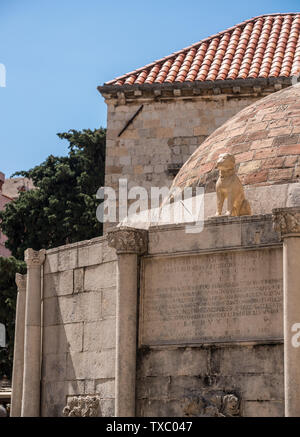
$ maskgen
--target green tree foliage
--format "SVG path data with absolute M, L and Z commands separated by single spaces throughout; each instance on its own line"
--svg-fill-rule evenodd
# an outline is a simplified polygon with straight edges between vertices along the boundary
M 95 196 L 98 188 L 104 185 L 106 130 L 101 128 L 96 130 L 71 131 L 57 134 L 61 138 L 69 141 L 69 152 L 67 157 L 58 157 L 50 155 L 43 163 L 28 171 L 22 171 L 15 174 L 32 179 L 34 184 L 37 189 L 21 193 L 17 200 L 8 204 L 4 211 L 0 213 L 1 227 L 4 233 L 8 238 L 6 245 L 17 259 L 23 259 L 24 251 L 29 247 L 37 250 L 43 248 L 50 248 L 102 235 L 102 224 L 96 219 L 96 209 L 99 203 Z
M 17 291 L 17 287 L 15 281 L 15 274 L 19 273 L 23 274 L 26 273 L 26 265 L 23 261 L 19 261 L 12 257 L 6 258 L 0 257 L 0 323 L 4 323 L 6 330 L 6 340 L 7 348 L 0 348 L 0 378 L 5 375 L 10 378 L 12 369 L 14 335 L 15 311 Z

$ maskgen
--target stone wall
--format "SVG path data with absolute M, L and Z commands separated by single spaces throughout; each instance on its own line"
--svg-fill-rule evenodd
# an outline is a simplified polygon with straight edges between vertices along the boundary
M 240 400 L 240 415 L 244 417 L 276 417 L 284 415 L 284 403 L 283 348 L 283 344 L 261 344 L 245 345 L 238 344 L 234 345 L 215 345 L 199 347 L 168 347 L 140 350 L 138 361 L 137 388 L 137 416 L 151 416 L 168 417 L 204 414 L 198 399 L 203 398 L 207 401 L 211 396 L 218 394 L 235 394 Z M 190 407 L 192 403 L 196 404 L 192 412 Z
M 272 228 L 271 215 L 239 218 L 223 218 L 206 220 L 203 232 L 188 234 L 182 225 L 150 228 L 148 254 L 142 261 L 142 271 L 138 357 L 137 362 L 137 416 L 195 416 L 228 415 L 223 400 L 231 396 L 239 401 L 237 416 L 284 416 L 283 340 L 282 249 L 279 235 Z
M 44 267 L 43 284 L 43 305 L 42 362 L 41 415 L 50 417 L 61 416 L 69 396 L 82 395 L 98 395 L 100 399 L 100 414 L 104 416 L 114 416 L 114 379 L 115 343 L 115 313 L 116 259 L 114 251 L 108 247 L 106 238 L 97 238 L 92 240 L 57 248 L 47 251 Z

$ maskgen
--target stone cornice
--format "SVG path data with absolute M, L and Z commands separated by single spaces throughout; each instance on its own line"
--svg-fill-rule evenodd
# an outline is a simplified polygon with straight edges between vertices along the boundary
M 25 274 L 23 275 L 19 273 L 16 273 L 15 277 L 15 281 L 19 292 L 24 291 L 26 291 L 26 283 L 27 275 Z
M 24 257 L 27 267 L 37 267 L 41 266 L 44 262 L 45 258 L 45 253 L 46 253 L 45 249 L 42 249 L 38 251 L 36 251 L 30 248 L 29 248 L 25 250 Z
M 108 241 L 108 245 L 116 249 L 117 254 L 128 253 L 132 253 L 136 254 L 141 255 L 147 252 L 148 244 L 148 231 L 139 229 L 125 227 L 121 227 L 112 230 L 108 232 L 107 237 Z
M 298 207 L 280 208 L 272 210 L 273 216 L 274 229 L 281 234 L 281 237 L 297 235 L 300 235 L 300 206 Z
M 165 99 L 178 99 L 204 97 L 223 95 L 232 96 L 232 98 L 240 96 L 264 96 L 292 85 L 292 78 L 287 78 L 282 77 L 278 78 L 237 79 L 237 80 L 200 81 L 188 82 L 178 83 L 180 82 L 157 84 L 140 84 L 116 86 L 117 85 L 104 85 L 97 88 L 104 98 L 109 102 L 115 103 L 117 105 L 125 104 L 128 102 L 137 100 L 142 101 L 152 99 L 158 100 Z

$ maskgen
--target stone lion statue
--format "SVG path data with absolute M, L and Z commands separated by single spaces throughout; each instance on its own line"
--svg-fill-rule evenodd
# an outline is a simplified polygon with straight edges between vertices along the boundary
M 219 157 L 216 165 L 219 171 L 219 177 L 216 184 L 217 204 L 217 209 L 216 216 L 222 215 L 223 204 L 226 198 L 227 200 L 227 211 L 224 215 L 231 216 L 251 215 L 251 208 L 247 199 L 245 198 L 243 186 L 235 172 L 235 159 L 233 155 L 228 153 L 222 153 Z

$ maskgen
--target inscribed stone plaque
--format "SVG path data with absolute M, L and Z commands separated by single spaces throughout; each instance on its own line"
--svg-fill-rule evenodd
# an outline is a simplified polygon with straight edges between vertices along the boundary
M 259 250 L 237 251 L 200 255 L 192 255 L 145 258 L 143 262 L 143 277 L 140 318 L 140 345 L 175 344 L 191 344 L 195 343 L 268 340 L 283 339 L 282 251 L 279 247 Z
M 0 324 L 0 347 L 6 347 L 6 336 L 5 325 L 1 323 Z

